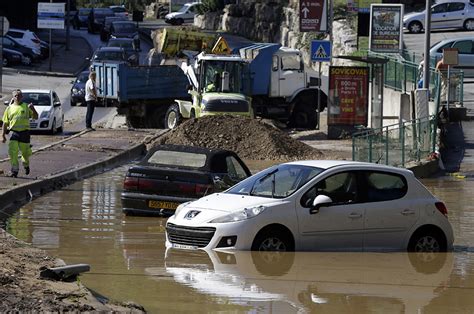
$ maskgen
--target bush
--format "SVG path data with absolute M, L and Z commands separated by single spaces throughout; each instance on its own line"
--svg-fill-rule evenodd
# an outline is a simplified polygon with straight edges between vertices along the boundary
M 223 0 L 203 0 L 201 5 L 198 9 L 199 14 L 202 14 L 208 12 L 215 12 L 222 11 L 227 3 L 229 1 Z

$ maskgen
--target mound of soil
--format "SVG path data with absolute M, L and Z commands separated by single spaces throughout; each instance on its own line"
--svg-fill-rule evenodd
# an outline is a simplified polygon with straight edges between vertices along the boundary
M 152 145 L 163 144 L 168 144 L 198 146 L 210 148 L 217 148 L 230 150 L 236 152 L 242 159 L 259 160 L 288 160 L 321 159 L 323 155 L 321 151 L 315 149 L 310 146 L 292 138 L 286 133 L 260 120 L 228 115 L 218 115 L 216 116 L 207 116 L 197 119 L 191 119 L 186 121 L 175 129 L 158 138 Z

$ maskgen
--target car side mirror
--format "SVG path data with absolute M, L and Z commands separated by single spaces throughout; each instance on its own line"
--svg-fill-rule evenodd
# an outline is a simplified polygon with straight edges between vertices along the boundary
M 58 107 L 62 105 L 61 104 L 60 102 L 54 102 L 53 105 L 54 107 Z
M 317 214 L 319 211 L 321 207 L 327 206 L 331 204 L 332 203 L 332 199 L 326 195 L 318 195 L 314 200 L 312 206 L 309 211 L 310 214 Z
M 11 101 L 6 100 L 5 102 L 4 100 L 4 105 L 7 106 L 9 106 L 10 102 Z

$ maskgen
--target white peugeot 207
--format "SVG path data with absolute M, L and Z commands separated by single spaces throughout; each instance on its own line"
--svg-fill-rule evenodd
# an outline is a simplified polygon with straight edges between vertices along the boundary
M 166 246 L 181 249 L 199 249 L 281 251 L 394 251 L 437 252 L 451 250 L 454 242 L 452 228 L 447 218 L 447 207 L 423 186 L 409 170 L 376 164 L 346 161 L 315 160 L 291 162 L 273 166 L 246 179 L 224 192 L 208 195 L 198 200 L 180 205 L 166 223 Z

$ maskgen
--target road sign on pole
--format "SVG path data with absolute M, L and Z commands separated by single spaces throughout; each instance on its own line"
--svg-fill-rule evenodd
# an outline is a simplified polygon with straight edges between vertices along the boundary
M 328 12 L 327 7 L 327 0 L 300 0 L 299 12 L 300 16 L 300 32 L 327 32 L 328 29 L 327 24 L 327 16 Z
M 327 40 L 313 40 L 311 43 L 311 61 L 316 62 L 329 62 L 331 59 L 331 42 Z
M 2 29 L 1 32 L 2 36 L 5 36 L 6 34 L 9 30 L 9 22 L 7 18 L 3 16 L 0 17 L 1 21 L 1 25 Z

